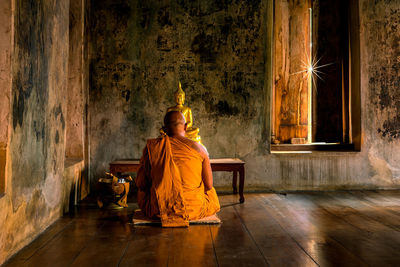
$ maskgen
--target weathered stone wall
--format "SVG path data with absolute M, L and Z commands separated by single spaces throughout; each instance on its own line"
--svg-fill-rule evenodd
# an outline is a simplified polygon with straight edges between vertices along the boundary
M 68 68 L 68 84 L 66 110 L 66 120 L 65 155 L 67 159 L 82 160 L 87 163 L 88 154 L 87 151 L 88 146 L 87 137 L 87 119 L 88 71 L 87 49 L 88 35 L 88 23 L 86 22 L 88 9 L 86 0 L 70 0 L 69 9 L 69 45 Z M 89 192 L 89 188 L 87 176 L 86 174 L 79 178 L 79 185 L 76 189 L 78 192 L 78 200 L 85 198 Z
M 68 15 L 69 2 L 61 0 L 33 0 L 31 1 L 12 1 L 14 8 L 13 14 L 14 20 L 14 40 L 13 51 L 11 55 L 12 73 L 12 81 L 9 120 L 9 141 L 7 159 L 7 175 L 6 192 L 0 199 L 0 264 L 7 258 L 29 242 L 62 214 L 63 182 L 64 161 L 65 111 L 68 58 Z
M 63 190 L 62 194 L 63 196 L 62 200 L 63 206 L 63 213 L 66 213 L 70 211 L 70 208 L 77 204 L 80 199 L 81 195 L 80 194 L 79 187 L 82 183 L 82 176 L 84 172 L 84 166 L 85 168 L 84 160 L 74 159 L 66 159 L 64 164 L 63 183 L 63 187 L 62 185 Z
M 84 113 L 85 104 L 83 80 L 84 80 L 85 76 L 83 55 L 84 43 L 83 27 L 84 13 L 82 9 L 82 0 L 70 0 L 69 13 L 69 38 L 71 41 L 69 44 L 68 75 L 68 81 L 66 123 L 66 157 L 73 158 L 83 159 L 84 153 L 84 130 Z
M 140 157 L 146 138 L 156 137 L 166 108 L 173 105 L 173 94 L 180 79 L 187 95 L 187 104 L 193 109 L 195 126 L 200 127 L 200 133 L 212 157 L 240 157 L 246 161 L 246 187 L 279 190 L 356 188 L 400 188 L 400 96 L 398 88 L 400 83 L 400 2 L 384 0 L 360 0 L 360 45 L 362 129 L 362 152 L 341 153 L 285 154 L 268 154 L 269 128 L 264 126 L 269 122 L 269 87 L 266 81 L 271 60 L 266 49 L 270 4 L 268 0 L 240 1 L 236 0 L 198 1 L 179 0 L 171 1 L 119 1 L 93 0 L 90 23 L 82 26 L 91 30 L 90 85 L 90 153 L 92 181 L 108 169 L 108 163 L 117 158 Z M 0 138 L 7 164 L 5 191 L 0 197 L 0 263 L 29 242 L 60 216 L 74 180 L 64 179 L 65 138 L 68 73 L 68 53 L 77 47 L 69 47 L 69 1 L 53 0 L 1 1 L 0 47 Z M 215 182 L 217 186 L 230 186 L 230 175 L 217 175 Z M 75 76 L 70 76 L 76 84 L 86 82 Z M 78 105 L 81 113 L 85 109 Z
M 146 138 L 157 137 L 166 109 L 174 104 L 173 95 L 180 80 L 186 93 L 186 104 L 191 107 L 194 115 L 194 125 L 200 128 L 200 134 L 212 157 L 244 157 L 262 145 L 262 137 L 264 90 L 265 3 L 259 0 L 249 1 L 104 1 L 92 1 L 91 35 L 90 132 L 91 162 L 92 178 L 99 177 L 108 167 L 109 162 L 117 158 L 140 158 Z
M 361 68 L 362 106 L 365 150 L 368 155 L 368 162 L 372 170 L 370 174 L 372 181 L 378 181 L 390 185 L 400 185 L 400 74 L 400 1 L 377 1 L 365 0 L 360 3 L 361 15 Z
M 146 138 L 156 137 L 166 108 L 173 105 L 173 94 L 180 79 L 186 94 L 187 103 L 193 110 L 195 126 L 200 127 L 200 134 L 212 157 L 238 157 L 246 160 L 246 185 L 248 189 L 255 188 L 282 190 L 354 188 L 394 188 L 400 185 L 399 95 L 398 88 L 400 3 L 396 1 L 374 1 L 360 0 L 360 22 L 362 119 L 363 143 L 361 152 L 342 153 L 284 154 L 268 154 L 269 128 L 263 126 L 269 121 L 268 92 L 266 66 L 272 62 L 266 50 L 267 17 L 269 1 L 134 1 L 92 1 L 90 78 L 90 137 L 92 182 L 108 168 L 108 163 L 117 158 L 139 158 Z M 230 186 L 230 175 L 217 175 L 215 181 L 217 186 Z
M 0 197 L 5 192 L 6 172 L 6 156 L 8 147 L 8 129 L 10 114 L 10 105 L 11 83 L 11 63 L 12 41 L 12 7 L 11 0 L 5 0 L 0 3 Z
M 400 97 L 398 89 L 400 82 L 398 74 L 400 49 L 399 43 L 400 3 L 396 1 L 377 1 L 359 0 L 360 31 L 361 103 L 362 142 L 361 152 L 351 152 L 333 153 L 329 152 L 308 154 L 264 154 L 256 151 L 243 157 L 247 162 L 248 184 L 278 190 L 305 190 L 341 189 L 400 188 L 400 139 L 398 135 L 399 125 L 396 121 L 400 106 Z

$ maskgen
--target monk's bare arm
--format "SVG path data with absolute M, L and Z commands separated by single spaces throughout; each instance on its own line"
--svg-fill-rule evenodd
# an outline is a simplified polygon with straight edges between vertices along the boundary
M 206 149 L 201 145 L 187 138 L 178 136 L 177 138 L 178 138 L 190 146 L 194 149 L 200 154 L 203 159 L 202 164 L 202 179 L 204 186 L 204 188 L 206 192 L 212 188 L 213 186 L 213 179 L 211 167 L 209 157 L 209 155 Z
M 213 186 L 213 179 L 211 167 L 209 159 L 207 155 L 206 154 L 202 163 L 202 178 L 204 185 L 205 191 L 206 191 L 210 190 Z

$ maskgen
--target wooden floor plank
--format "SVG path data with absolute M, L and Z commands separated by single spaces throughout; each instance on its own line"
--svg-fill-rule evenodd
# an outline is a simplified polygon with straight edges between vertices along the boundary
M 39 250 L 65 230 L 69 224 L 70 224 L 74 221 L 70 218 L 60 218 L 49 227 L 41 234 L 31 243 L 18 252 L 18 254 L 7 262 L 8 266 L 20 266 L 35 254 Z
M 317 266 L 316 262 L 313 259 L 297 242 L 280 222 L 276 211 L 266 206 L 261 200 L 258 195 L 257 195 L 246 202 L 246 206 L 236 207 L 236 209 L 240 215 L 249 230 L 271 266 L 298 266 L 302 265 L 311 266 Z M 263 194 L 268 198 L 273 196 L 276 194 Z M 261 211 L 263 212 L 254 212 L 254 210 Z
M 315 230 L 321 233 L 321 234 L 334 240 L 338 243 L 358 259 L 360 266 L 367 264 L 369 265 L 368 261 L 365 260 L 359 252 L 359 246 L 363 244 L 364 240 L 360 230 L 328 212 L 319 206 L 312 198 L 310 199 L 308 195 L 296 194 L 287 194 L 287 202 L 292 206 L 292 208 L 307 215 L 308 219 L 316 226 Z M 340 261 L 340 266 L 353 265 L 354 262 L 357 263 L 357 259 L 346 257 L 341 258 L 337 258 L 336 261 Z M 324 258 L 324 255 L 320 256 Z
M 329 236 L 324 231 L 313 217 L 309 210 L 303 208 L 303 206 L 309 206 L 304 199 L 297 199 L 296 203 L 292 203 L 288 201 L 286 196 L 278 196 L 266 197 L 264 194 L 260 197 L 266 205 L 267 210 L 268 206 L 277 211 L 274 216 L 281 225 L 312 258 L 321 266 L 366 266 L 366 264 L 335 240 Z M 334 225 L 334 222 L 329 223 Z
M 100 266 L 105 267 L 110 266 L 117 266 L 127 246 L 129 241 L 128 239 L 100 237 L 96 237 L 93 239 L 87 241 L 86 245 L 73 261 L 70 266 Z
M 400 190 L 374 190 L 376 191 L 371 191 L 374 193 L 384 197 L 388 197 L 390 199 L 396 199 L 398 201 L 400 197 Z M 368 192 L 370 191 L 366 191 L 364 192 Z
M 168 266 L 211 266 L 217 266 L 214 250 L 213 243 L 211 236 L 209 225 L 195 225 L 188 228 L 174 228 L 172 231 L 172 241 L 170 247 L 168 262 Z M 215 228 L 219 226 L 211 226 Z
M 90 240 L 94 238 L 98 229 L 103 225 L 103 222 L 93 221 L 83 222 L 75 221 L 72 225 L 68 226 L 59 236 L 52 240 L 42 248 L 28 260 L 24 264 L 24 266 L 30 266 L 34 267 L 41 266 L 54 266 L 54 262 L 59 266 L 70 266 L 76 257 L 80 253 L 82 249 L 86 247 Z
M 128 223 L 129 221 L 129 217 L 125 215 L 120 214 L 117 216 L 113 213 L 109 213 L 108 215 L 103 217 L 104 223 L 101 228 L 97 230 L 95 237 L 93 239 L 89 239 L 86 245 L 73 261 L 71 266 L 117 266 L 120 261 L 131 238 L 134 230 L 132 225 Z M 101 254 L 101 258 L 97 256 Z
M 219 266 L 267 266 L 267 265 L 262 255 L 254 242 L 247 232 L 238 215 L 235 211 L 233 205 L 244 205 L 242 204 L 237 204 L 236 198 L 229 196 L 222 196 L 220 201 L 222 206 L 219 216 L 223 222 L 220 227 L 211 227 L 212 236 L 217 260 Z
M 3 266 L 188 266 L 366 266 L 400 266 L 400 235 L 399 231 L 400 211 L 400 191 L 355 191 L 353 192 L 317 192 L 282 194 L 247 194 L 245 203 L 239 204 L 235 195 L 220 195 L 221 210 L 219 215 L 222 220 L 222 225 L 202 225 L 176 229 L 156 226 L 134 226 L 131 222 L 133 212 L 137 204 L 130 204 L 127 209 L 117 210 L 99 209 L 90 203 L 76 208 L 73 212 L 58 221 Z
M 363 196 L 356 197 L 356 196 L 347 192 L 342 192 L 334 193 L 330 192 L 325 194 L 335 199 L 338 204 L 343 207 L 350 208 L 359 216 L 363 217 L 369 220 L 373 220 L 378 223 L 382 224 L 396 231 L 400 231 L 400 215 L 395 214 L 388 211 L 387 207 L 379 207 L 373 203 L 366 201 Z
M 376 266 L 381 266 L 393 262 L 400 261 L 400 255 L 398 252 L 400 248 L 400 237 L 398 232 L 388 228 L 385 226 L 374 221 L 361 216 L 351 208 L 342 206 L 330 197 L 321 194 L 317 195 L 312 195 L 310 194 L 306 196 L 313 200 L 316 205 L 322 208 L 326 213 L 327 217 L 336 217 L 337 223 L 346 226 L 346 232 L 342 231 L 334 234 L 336 240 L 340 240 L 340 243 L 350 250 L 355 255 L 359 257 L 369 264 Z
M 163 228 L 155 226 L 135 226 L 134 229 L 133 235 L 120 262 L 119 266 L 167 266 L 169 254 L 171 249 L 170 245 L 172 242 L 172 228 Z
M 397 216 L 400 216 L 400 194 L 395 194 L 393 195 L 394 192 L 390 192 L 392 193 L 391 195 L 385 194 L 381 192 L 367 191 L 368 192 L 362 191 L 356 191 L 352 192 L 348 192 L 351 194 L 355 196 L 356 198 L 366 202 L 370 203 L 379 209 L 384 209 L 384 210 Z

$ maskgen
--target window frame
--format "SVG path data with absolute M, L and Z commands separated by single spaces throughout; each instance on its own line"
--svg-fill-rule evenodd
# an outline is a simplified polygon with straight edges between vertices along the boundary
M 265 99 L 266 106 L 269 107 L 266 111 L 269 115 L 266 120 L 266 129 L 270 129 L 266 135 L 269 141 L 269 153 L 277 152 L 281 153 L 288 152 L 320 151 L 335 152 L 360 152 L 362 143 L 361 132 L 361 104 L 360 81 L 360 44 L 359 21 L 359 0 L 348 0 L 348 57 L 349 63 L 348 67 L 349 91 L 348 102 L 349 106 L 348 121 L 348 133 L 349 131 L 348 143 L 326 144 L 319 143 L 297 144 L 273 144 L 276 111 L 275 113 L 275 100 L 274 89 L 275 83 L 274 66 L 275 42 L 274 38 L 275 16 L 275 0 L 269 2 L 267 14 L 268 19 L 267 24 L 267 39 L 266 52 L 269 59 L 266 63 L 266 80 L 267 84 L 266 89 L 267 91 Z

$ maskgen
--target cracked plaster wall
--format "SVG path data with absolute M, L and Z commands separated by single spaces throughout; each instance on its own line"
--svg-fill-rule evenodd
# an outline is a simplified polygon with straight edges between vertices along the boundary
M 11 107 L 7 115 L 9 119 L 8 130 L 9 135 L 7 159 L 7 175 L 6 192 L 0 199 L 0 264 L 17 251 L 31 241 L 62 214 L 64 187 L 63 175 L 64 167 L 65 99 L 67 80 L 68 46 L 68 1 L 56 0 L 33 0 L 31 1 L 10 1 L 9 13 L 14 19 L 14 37 L 10 47 L 13 52 L 10 54 L 12 70 L 11 75 L 12 79 L 11 92 Z
M 304 155 L 269 155 L 267 142 L 269 129 L 263 129 L 269 115 L 265 106 L 266 68 L 270 60 L 265 50 L 268 1 L 133 1 L 102 1 L 92 1 L 91 36 L 90 118 L 92 178 L 104 173 L 112 159 L 127 157 L 140 157 L 146 138 L 156 137 L 166 108 L 173 105 L 173 94 L 180 79 L 187 95 L 186 99 L 194 114 L 194 121 L 212 157 L 240 157 L 246 161 L 246 187 L 280 190 L 355 188 L 400 188 L 400 97 L 399 93 L 400 39 L 400 2 L 384 0 L 360 0 L 361 99 L 363 144 L 360 153 L 323 153 Z M 0 263 L 28 243 L 62 214 L 64 191 L 62 177 L 64 169 L 65 91 L 67 87 L 68 49 L 68 1 L 52 0 L 14 1 L 14 28 L 13 49 L 1 55 L 1 65 L 7 64 L 8 53 L 12 54 L 12 69 L 1 68 L 2 81 L 7 89 L 7 70 L 12 78 L 11 95 L 2 92 L 1 101 L 12 101 L 9 112 L 1 113 L 1 121 L 9 124 L 7 129 L 1 128 L 1 138 L 7 149 L 7 161 L 6 192 L 0 199 Z M 215 182 L 218 186 L 230 186 L 230 175 L 218 175 Z M 11 10 L 2 7 L 3 14 L 10 14 Z
M 361 56 L 362 76 L 361 82 L 363 97 L 362 101 L 365 151 L 369 155 L 367 160 L 370 182 L 390 187 L 399 187 L 400 183 L 400 64 L 400 3 L 396 1 L 376 1 L 366 0 L 361 2 L 360 7 L 362 13 L 361 22 L 362 52 Z
M 263 110 L 264 94 L 263 90 L 265 68 L 264 64 L 265 20 L 265 2 L 257 0 L 252 1 L 101 1 L 92 1 L 90 78 L 90 138 L 92 183 L 107 170 L 109 162 L 117 158 L 140 158 L 146 138 L 157 137 L 166 109 L 174 104 L 173 95 L 180 80 L 186 93 L 186 102 L 192 109 L 194 116 L 194 125 L 200 128 L 200 134 L 212 157 L 237 156 L 242 157 L 254 151 L 262 141 Z
M 269 128 L 263 126 L 269 121 L 266 67 L 270 62 L 266 48 L 267 19 L 269 1 L 187 1 L 183 0 L 167 1 L 104 1 L 92 1 L 90 57 L 90 115 L 91 177 L 93 182 L 107 170 L 109 162 L 118 158 L 139 158 L 147 138 L 157 137 L 166 108 L 174 104 L 173 95 L 179 79 L 186 93 L 186 102 L 193 110 L 195 126 L 200 127 L 200 134 L 212 157 L 238 157 L 246 161 L 246 189 L 269 189 L 274 190 L 400 188 L 400 176 L 400 109 L 399 80 L 400 48 L 399 41 L 400 5 L 399 1 L 371 0 L 359 0 L 360 23 L 362 140 L 361 152 L 341 153 L 324 152 L 309 154 L 268 154 Z M 231 178 L 229 174 L 215 175 L 215 185 L 229 187 Z

